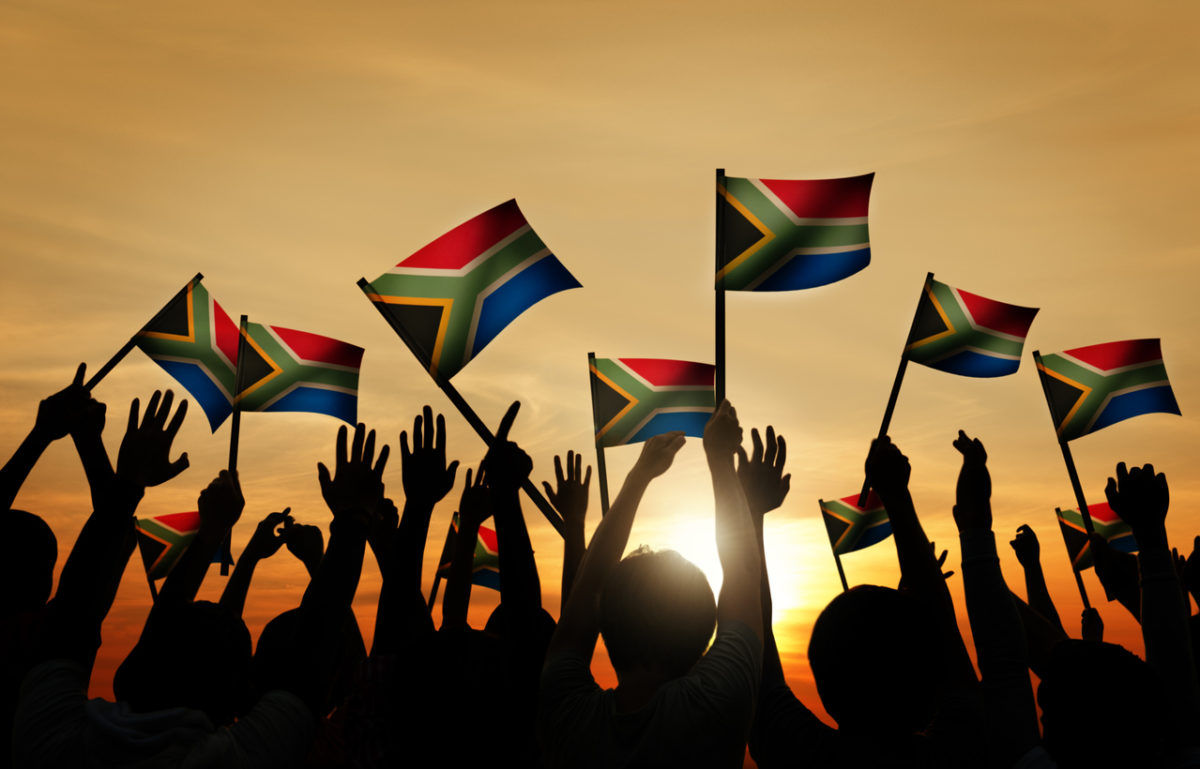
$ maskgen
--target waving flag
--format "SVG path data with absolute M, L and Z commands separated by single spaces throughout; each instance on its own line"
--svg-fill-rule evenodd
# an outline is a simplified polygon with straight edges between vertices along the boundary
M 818 500 L 834 554 L 841 555 L 868 547 L 885 539 L 892 534 L 890 519 L 876 493 L 872 489 L 864 507 L 857 506 L 858 494 L 832 501 Z
M 245 357 L 238 367 L 239 376 L 238 399 L 242 411 L 294 411 L 327 414 L 352 424 L 356 424 L 358 378 L 364 349 L 357 346 L 312 333 L 249 322 L 246 327 L 246 340 L 240 351 Z
M 929 278 L 919 303 L 911 337 L 904 353 L 911 361 L 954 374 L 975 377 L 994 377 L 1012 374 L 1018 370 L 1023 347 L 1029 328 L 1039 309 L 1008 304 L 957 289 Z
M 498 547 L 496 533 L 493 529 L 480 525 L 478 532 L 473 559 L 471 582 L 474 584 L 496 590 L 500 590 Z M 448 578 L 451 567 L 455 546 L 455 541 L 460 525 L 459 515 L 454 513 L 436 573 L 444 579 Z
M 1079 510 L 1073 509 L 1064 510 L 1056 508 L 1056 513 L 1068 551 L 1069 556 L 1077 571 L 1093 567 L 1094 562 L 1086 527 Z M 1116 550 L 1127 553 L 1134 553 L 1139 549 L 1130 527 L 1106 504 L 1088 505 L 1088 511 L 1093 523 L 1094 530 L 1100 535 Z
M 166 514 L 145 518 L 135 519 L 138 546 L 148 578 L 152 580 L 166 577 L 196 535 L 200 527 L 199 512 L 192 511 Z M 219 562 L 223 551 L 219 551 L 212 562 Z M 227 557 L 227 563 L 232 564 L 232 559 Z
M 1038 366 L 1060 441 L 1069 441 L 1129 418 L 1143 414 L 1157 412 L 1181 414 L 1167 376 L 1158 339 L 1139 339 L 1094 345 L 1039 357 Z
M 367 294 L 393 323 L 404 329 L 407 340 L 432 374 L 450 378 L 478 354 L 497 334 L 529 307 L 553 293 L 581 286 L 531 228 L 514 200 L 510 200 L 464 223 L 424 247 L 369 284 L 374 291 Z
M 723 220 L 722 265 L 717 274 L 727 290 L 782 291 L 811 288 L 839 281 L 865 268 L 870 260 L 867 220 L 870 191 L 874 173 L 855 177 L 814 180 L 781 180 L 726 177 L 724 186 L 718 188 Z
M 605 447 L 636 443 L 666 432 L 681 430 L 687 435 L 700 437 L 715 407 L 714 381 L 716 369 L 713 365 L 680 360 L 629 358 L 613 359 L 595 358 L 590 366 L 594 421 L 597 445 Z
M 136 345 L 181 384 L 204 411 L 214 432 L 232 411 L 238 341 L 238 327 L 198 280 L 194 280 L 134 337 Z

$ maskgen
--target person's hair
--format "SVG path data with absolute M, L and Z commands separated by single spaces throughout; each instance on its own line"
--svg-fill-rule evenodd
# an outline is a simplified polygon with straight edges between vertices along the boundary
M 716 606 L 712 590 L 702 571 L 675 551 L 669 550 L 654 552 L 643 546 L 619 562 L 608 576 L 599 598 L 599 626 L 611 661 L 618 674 L 641 667 L 650 668 L 656 667 L 669 677 L 683 676 L 700 659 L 707 647 L 716 624 Z
M 5 604 L 6 613 L 34 611 L 45 605 L 51 595 L 54 568 L 57 560 L 57 540 L 49 526 L 37 515 L 19 510 L 9 510 L 3 514 L 4 541 L 17 545 L 7 549 L 0 578 L 10 587 Z
M 943 665 L 942 647 L 930 609 L 916 598 L 884 586 L 860 585 L 840 594 L 823 609 L 813 627 L 807 652 L 815 683 L 825 709 L 842 729 L 869 731 L 878 735 L 904 735 L 922 731 L 934 716 Z
M 250 635 L 243 621 L 217 603 L 198 601 L 178 607 L 163 609 L 116 672 L 113 683 L 115 698 L 128 703 L 135 712 L 149 712 L 184 706 L 204 711 L 214 725 L 228 724 L 244 712 L 248 703 L 251 655 Z
M 1042 708 L 1043 743 L 1060 768 L 1087 767 L 1091 769 L 1102 767 L 1158 766 L 1167 750 L 1173 715 L 1167 705 L 1167 697 L 1162 681 L 1150 665 L 1119 645 L 1071 639 L 1056 644 L 1052 651 L 1037 692 L 1038 705 Z M 1120 727 L 1106 735 L 1096 733 L 1097 724 L 1112 718 Z
M 312 649 L 311 639 L 304 638 L 301 634 L 305 627 L 303 609 L 295 608 L 283 612 L 269 621 L 260 633 L 253 657 L 252 670 L 255 699 L 274 689 L 294 691 L 297 684 L 297 671 L 311 673 L 312 663 L 311 657 Z M 348 695 L 355 674 L 367 656 L 366 650 L 352 611 L 347 611 L 334 660 L 326 680 L 322 680 L 324 696 L 321 704 L 322 714 L 327 714 Z

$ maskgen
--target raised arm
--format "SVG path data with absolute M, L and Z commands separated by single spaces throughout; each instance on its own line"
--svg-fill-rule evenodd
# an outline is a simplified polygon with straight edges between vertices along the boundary
M 564 549 L 560 605 L 565 606 L 586 547 L 584 529 L 592 468 L 588 465 L 585 477 L 582 471 L 582 455 L 568 450 L 565 475 L 561 456 L 555 455 L 556 486 L 552 487 L 548 482 L 542 482 L 547 499 L 563 518 L 564 526 Z
M 239 617 L 243 614 L 245 602 L 253 574 L 258 562 L 274 555 L 285 542 L 284 530 L 294 524 L 289 507 L 282 511 L 269 513 L 257 526 L 233 570 L 220 599 L 220 604 L 229 610 L 232 615 Z
M 703 443 L 713 485 L 715 502 L 715 524 L 718 555 L 722 566 L 723 580 L 717 607 L 718 623 L 735 620 L 744 623 L 761 639 L 764 621 L 761 592 L 762 568 L 754 521 L 734 464 L 734 456 L 746 457 L 741 445 L 742 433 L 734 408 L 726 399 L 717 408 L 705 429 Z
M 469 468 L 466 474 L 466 481 L 459 503 L 459 527 L 453 543 L 451 566 L 447 576 L 442 609 L 442 628 L 462 630 L 469 628 L 467 618 L 471 592 L 474 557 L 479 528 L 491 515 L 491 504 L 490 493 L 485 482 L 482 465 L 473 475 Z
M 1065 634 L 1061 620 L 1050 596 L 1040 561 L 1040 546 L 1036 534 L 1028 524 L 1022 524 L 1017 530 L 1015 537 L 1010 543 L 1023 569 L 1028 606 Z
M 594 532 L 579 569 L 570 600 L 564 607 L 547 654 L 569 650 L 578 652 L 588 659 L 592 656 L 599 630 L 597 604 L 602 587 L 612 568 L 619 562 L 626 547 L 637 508 L 650 482 L 668 469 L 685 440 L 683 432 L 677 431 L 652 437 L 644 445 L 641 455 L 627 476 L 607 515 L 602 519 Z
M 423 556 L 426 544 L 431 516 L 435 506 L 453 488 L 459 461 L 446 463 L 446 432 L 444 416 L 438 414 L 435 421 L 431 408 L 427 404 L 414 419 L 411 451 L 406 432 L 400 434 L 402 479 L 405 495 L 405 503 L 397 534 L 395 554 L 401 570 L 397 577 L 418 592 L 421 588 Z
M 500 578 L 500 590 L 508 632 L 531 630 L 535 627 L 534 616 L 541 608 L 540 581 L 530 539 L 520 504 L 520 487 L 532 471 L 532 460 L 518 445 L 507 438 L 520 406 L 519 402 L 514 402 L 503 417 L 493 442 L 482 463 L 491 497 L 493 517 L 496 525 Z

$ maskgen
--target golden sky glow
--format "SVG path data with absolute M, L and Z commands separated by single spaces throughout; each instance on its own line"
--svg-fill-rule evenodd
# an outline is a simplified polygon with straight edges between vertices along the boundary
M 460 390 L 493 426 L 513 398 L 525 402 L 512 434 L 535 457 L 534 481 L 551 478 L 553 453 L 592 448 L 585 354 L 712 360 L 713 169 L 739 176 L 814 178 L 876 172 L 870 215 L 873 264 L 847 281 L 806 292 L 728 297 L 729 394 L 746 426 L 772 424 L 789 439 L 792 496 L 768 521 L 768 550 L 784 664 L 802 699 L 817 709 L 803 653 L 812 619 L 839 588 L 815 500 L 856 492 L 925 272 L 951 285 L 1010 303 L 1040 307 L 1018 375 L 981 381 L 910 366 L 891 432 L 914 462 L 912 489 L 929 535 L 959 560 L 950 508 L 959 457 L 949 444 L 959 426 L 984 439 L 991 454 L 998 538 L 1028 521 L 1039 534 L 1052 592 L 1067 626 L 1077 628 L 1080 608 L 1052 511 L 1073 501 L 1029 354 L 1129 338 L 1158 337 L 1184 417 L 1154 415 L 1123 423 L 1073 444 L 1087 495 L 1096 502 L 1116 460 L 1153 461 L 1172 481 L 1171 537 L 1182 547 L 1198 529 L 1200 430 L 1196 220 L 1199 77 L 1195 4 L 882 2 L 445 2 L 88 3 L 69 0 L 0 5 L 0 255 L 4 270 L 0 322 L 8 364 L 0 380 L 0 451 L 12 451 L 30 426 L 36 401 L 67 383 L 78 360 L 97 368 L 195 272 L 232 315 L 337 337 L 365 347 L 359 416 L 393 442 L 424 402 L 448 414 L 451 455 L 477 464 L 484 447 L 355 287 L 472 215 L 515 196 L 533 227 L 586 288 L 554 296 L 527 312 L 454 379 Z M 234 535 L 236 553 L 263 514 L 290 505 L 301 521 L 325 523 L 314 464 L 331 456 L 336 423 L 325 416 L 248 414 L 243 421 L 240 465 L 248 510 Z M 697 440 L 647 496 L 630 544 L 674 545 L 710 568 L 712 501 Z M 89 508 L 84 480 L 69 442 L 51 448 L 16 503 L 45 517 L 60 536 L 60 566 Z M 186 510 L 226 459 L 228 426 L 211 435 L 197 410 L 179 435 L 192 469 L 145 497 L 143 513 Z M 106 629 L 95 693 L 111 691 L 106 671 L 129 649 L 147 609 L 147 587 L 135 556 Z M 300 601 L 301 567 L 284 552 L 259 568 L 245 614 L 255 636 L 267 618 Z M 136 351 L 95 392 L 109 404 L 109 449 L 115 451 L 129 398 L 176 384 Z M 548 610 L 557 615 L 561 543 L 530 505 L 527 509 Z M 896 582 L 891 542 L 844 559 L 850 582 Z M 1113 638 L 1141 650 L 1134 626 L 1089 573 L 1084 578 Z M 435 512 L 426 559 L 427 584 L 462 483 Z M 370 560 L 355 604 L 368 639 L 380 580 Z M 613 495 L 639 449 L 608 451 Z M 1001 543 L 1009 584 L 1022 593 L 1019 565 Z M 477 588 L 473 618 L 480 626 L 495 597 Z M 398 455 L 386 478 L 399 497 Z M 965 627 L 960 577 L 951 582 Z M 224 586 L 213 570 L 205 596 Z

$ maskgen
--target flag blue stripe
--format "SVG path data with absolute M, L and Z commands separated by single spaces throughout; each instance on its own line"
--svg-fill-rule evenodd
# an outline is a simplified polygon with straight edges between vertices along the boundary
M 472 579 L 472 583 L 477 585 L 495 590 L 500 590 L 500 576 L 497 570 L 490 568 L 482 568 L 473 572 Z
M 860 550 L 875 544 L 887 538 L 892 532 L 892 528 L 889 520 L 871 527 L 862 529 L 861 534 L 858 540 L 844 550 L 846 553 Z
M 687 412 L 671 412 L 658 414 L 652 418 L 625 443 L 629 444 L 645 441 L 657 435 L 677 430 L 683 431 L 685 435 L 696 437 L 702 437 L 704 428 L 712 414 L 712 409 L 703 411 Z
M 958 375 L 974 377 L 996 377 L 1009 375 L 1015 373 L 1019 369 L 1020 360 L 1016 359 L 997 357 L 971 350 L 963 350 L 948 357 L 934 362 L 924 363 L 926 366 Z
M 227 398 L 199 364 L 190 362 L 170 361 L 154 358 L 155 362 L 180 383 L 188 392 L 194 401 L 201 407 L 209 421 L 213 433 L 233 411 Z
M 279 399 L 264 411 L 284 411 L 307 412 L 325 414 L 342 420 L 352 425 L 356 424 L 357 402 L 357 395 L 319 388 L 299 387 Z
M 1142 414 L 1158 412 L 1180 414 L 1180 410 L 1170 384 L 1159 386 L 1122 394 L 1112 398 L 1098 416 L 1088 432 L 1093 432 L 1116 423 Z
M 483 301 L 475 333 L 473 349 L 468 351 L 468 357 L 472 358 L 524 311 L 544 298 L 560 291 L 582 286 L 551 253 L 517 274 L 493 292 Z
M 758 291 L 787 291 L 804 289 L 822 286 L 842 280 L 865 268 L 870 263 L 870 248 L 860 250 L 831 254 L 807 254 L 797 255 L 752 290 Z

